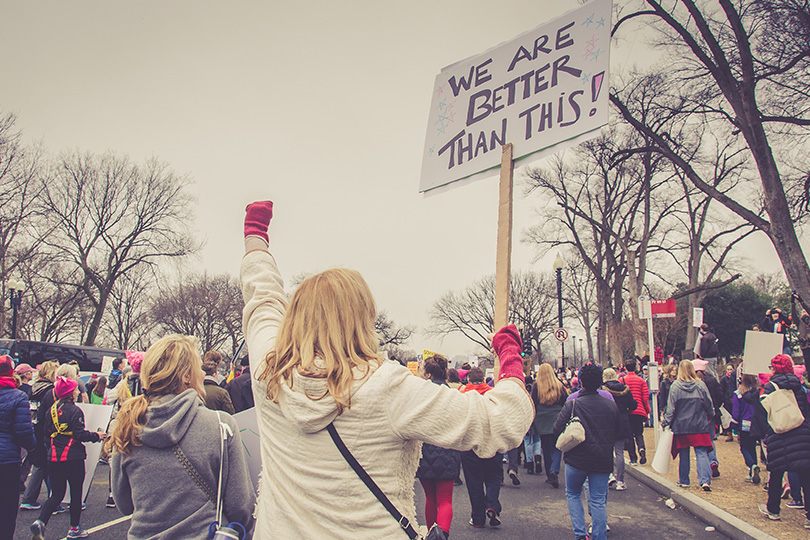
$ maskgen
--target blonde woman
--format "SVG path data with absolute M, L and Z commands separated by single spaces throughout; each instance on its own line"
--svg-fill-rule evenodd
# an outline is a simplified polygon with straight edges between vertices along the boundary
M 58 362 L 48 361 L 42 363 L 37 370 L 37 379 L 32 386 L 31 405 L 34 410 L 34 428 L 36 443 L 35 449 L 27 455 L 25 467 L 31 465 L 31 472 L 26 481 L 26 490 L 22 497 L 20 506 L 20 510 L 41 510 L 41 505 L 37 500 L 41 491 L 43 481 L 45 481 L 49 498 L 51 493 L 49 481 L 47 475 L 47 459 L 45 447 L 44 430 L 46 416 L 55 400 L 53 392 L 56 373 L 59 366 Z M 63 512 L 65 508 L 57 508 L 57 512 Z
M 376 308 L 369 287 L 356 270 L 329 269 L 302 282 L 288 303 L 278 266 L 269 251 L 267 230 L 272 216 L 272 202 L 251 203 L 246 209 L 245 228 L 246 254 L 242 261 L 241 282 L 245 304 L 243 320 L 261 439 L 263 470 L 257 516 L 256 537 L 301 538 L 366 539 L 406 537 L 399 524 L 358 477 L 337 448 L 326 429 L 332 423 L 350 452 L 409 523 L 415 518 L 413 485 L 422 441 L 444 448 L 473 451 L 486 457 L 514 448 L 523 439 L 534 413 L 522 379 L 521 342 L 514 325 L 497 332 L 492 342 L 501 362 L 500 381 L 486 396 L 475 392 L 462 393 L 415 376 L 398 363 L 382 360 L 374 327 Z
M 670 426 L 674 435 L 672 450 L 673 457 L 679 454 L 679 487 L 689 487 L 690 459 L 690 448 L 694 447 L 695 451 L 699 483 L 704 491 L 711 491 L 711 469 L 708 453 L 712 446 L 711 434 L 714 409 L 709 392 L 705 384 L 697 378 L 693 363 L 688 360 L 682 360 L 679 366 L 677 379 L 671 386 L 669 394 L 667 408 L 663 417 L 662 426 Z
M 159 340 L 145 353 L 140 372 L 140 384 L 144 394 L 128 399 L 118 412 L 116 426 L 111 435 L 113 451 L 111 462 L 113 498 L 122 514 L 133 516 L 127 538 L 134 540 L 150 538 L 193 539 L 205 537 L 211 523 L 217 520 L 216 503 L 220 469 L 224 514 L 223 525 L 232 521 L 238 522 L 250 531 L 255 500 L 254 490 L 248 475 L 244 452 L 236 423 L 229 415 L 207 409 L 203 402 L 203 375 L 197 341 L 190 336 L 170 335 Z M 220 422 L 226 423 L 231 433 L 221 447 Z
M 556 438 L 553 433 L 553 426 L 568 396 L 568 392 L 556 375 L 550 364 L 544 363 L 539 368 L 536 380 L 531 391 L 531 396 L 535 406 L 534 431 L 540 438 L 547 478 L 546 482 L 550 484 L 555 488 L 559 487 L 559 475 L 562 452 L 556 448 Z M 535 466 L 539 468 L 540 462 L 539 456 L 535 456 Z

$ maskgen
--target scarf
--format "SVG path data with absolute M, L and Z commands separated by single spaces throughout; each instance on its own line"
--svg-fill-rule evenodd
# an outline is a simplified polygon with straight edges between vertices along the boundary
M 18 388 L 17 381 L 14 376 L 4 376 L 0 378 L 0 388 L 11 388 L 15 389 Z

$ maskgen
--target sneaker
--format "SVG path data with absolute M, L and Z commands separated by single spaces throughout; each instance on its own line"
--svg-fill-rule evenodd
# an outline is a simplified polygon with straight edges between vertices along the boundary
M 790 500 L 786 505 L 788 508 L 799 509 L 804 509 L 805 507 L 804 503 L 799 501 L 794 500 Z
M 790 498 L 790 488 L 788 484 L 784 484 L 782 492 L 781 499 L 786 500 Z
M 676 482 L 676 486 L 686 489 L 690 488 L 690 484 L 686 484 L 678 482 Z
M 40 520 L 36 520 L 30 527 L 31 536 L 32 540 L 44 540 L 45 532 L 45 527 L 44 523 Z
M 108 508 L 115 508 L 116 506 L 113 497 L 110 495 L 108 498 L 105 506 Z
M 635 460 L 632 460 L 628 463 L 632 466 L 634 466 L 638 464 L 639 463 Z
M 83 529 L 80 526 L 75 529 L 71 527 L 67 535 L 67 539 L 78 538 L 86 538 L 89 534 Z
M 513 485 L 515 486 L 519 486 L 521 482 L 516 471 L 511 470 L 507 472 L 509 473 L 508 474 L 511 479 Z
M 493 527 L 497 527 L 501 525 L 501 521 L 500 521 L 498 513 L 493 509 L 487 509 L 486 514 L 489 519 L 489 524 Z
M 475 524 L 472 518 L 469 521 L 469 525 L 470 525 L 476 528 L 485 528 L 486 525 L 485 524 L 479 525 Z
M 707 483 L 705 483 L 701 485 L 702 490 L 705 492 L 710 492 L 712 491 L 710 485 Z
M 716 463 L 712 463 L 711 466 L 711 474 L 713 478 L 719 477 L 720 475 L 719 469 L 719 465 Z
M 766 505 L 761 503 L 758 507 L 760 512 L 766 517 L 770 520 L 775 521 L 780 521 L 781 519 L 780 514 L 773 514 L 769 512 Z
M 617 482 L 617 481 L 613 473 L 611 473 L 609 477 L 609 479 L 608 486 L 610 487 L 614 486 Z
M 585 537 L 589 539 L 592 534 L 592 524 L 589 524 L 588 529 L 588 537 Z M 606 531 L 609 532 L 610 530 L 610 528 L 608 524 L 606 524 Z
M 550 471 L 546 474 L 548 474 L 548 481 L 555 489 L 559 488 L 559 483 L 558 472 L 556 471 Z
M 752 474 L 751 472 L 752 479 L 752 483 L 755 484 L 759 484 L 761 480 L 760 475 L 760 470 L 759 466 L 755 465 L 753 466 L 752 467 Z
M 627 487 L 625 482 L 622 482 L 620 481 L 616 483 L 616 491 L 622 491 L 627 490 Z
M 647 463 L 646 453 L 646 449 L 639 449 L 639 461 L 638 459 L 639 464 L 643 465 Z
M 20 505 L 20 509 L 25 510 L 37 510 L 41 509 L 41 504 L 37 502 L 33 503 L 21 503 Z
M 745 483 L 753 483 L 753 479 L 752 476 L 749 475 L 745 477 L 744 480 Z
M 68 510 L 67 509 L 65 506 L 61 505 L 59 505 L 55 511 L 52 513 L 55 515 L 64 513 Z

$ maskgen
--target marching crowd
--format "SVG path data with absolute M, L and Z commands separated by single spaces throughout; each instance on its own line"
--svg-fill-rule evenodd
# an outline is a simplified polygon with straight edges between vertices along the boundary
M 51 515 L 66 511 L 61 502 L 70 493 L 68 538 L 87 537 L 81 518 L 87 444 L 103 444 L 102 459 L 109 462 L 110 490 L 107 504 L 132 517 L 128 538 L 400 538 L 446 540 L 451 532 L 453 488 L 464 483 L 471 502 L 470 527 L 500 527 L 503 511 L 498 493 L 505 476 L 519 486 L 521 457 L 527 474 L 545 474 L 549 489 L 559 489 L 563 462 L 565 493 L 575 539 L 606 539 L 609 488 L 625 491 L 625 452 L 632 466 L 648 462 L 643 429 L 651 420 L 648 356 L 606 368 L 590 362 L 574 373 L 557 372 L 544 363 L 534 376 L 524 377 L 521 338 L 513 324 L 502 328 L 490 338 L 500 365 L 493 380 L 477 367 L 449 368 L 440 354 L 424 360 L 422 378 L 380 355 L 374 327 L 376 308 L 366 281 L 355 270 L 331 269 L 306 279 L 288 299 L 268 238 L 274 205 L 267 200 L 246 207 L 245 250 L 240 276 L 245 304 L 243 327 L 249 354 L 239 375 L 223 383 L 217 376 L 222 357 L 212 350 L 200 357 L 198 342 L 191 336 L 167 335 L 141 353 L 132 351 L 114 361 L 109 375 L 83 382 L 75 365 L 47 362 L 35 367 L 0 356 L 0 540 L 12 539 L 19 510 L 38 512 L 30 527 L 32 540 L 43 540 Z M 718 435 L 738 440 L 751 484 L 759 484 L 767 468 L 767 502 L 759 507 L 768 519 L 779 520 L 782 496 L 791 493 L 790 507 L 803 509 L 810 483 L 810 410 L 807 375 L 784 353 L 772 358 L 769 374 L 749 374 L 730 364 L 718 379 L 716 339 L 705 324 L 695 349 L 697 360 L 662 366 L 659 396 L 661 424 L 672 431 L 671 455 L 679 458 L 679 486 L 691 486 L 690 453 L 695 452 L 699 489 L 711 491 L 712 479 L 720 475 L 715 445 Z M 257 498 L 234 413 L 253 408 L 258 421 L 262 465 Z M 88 431 L 79 402 L 113 406 L 107 429 Z M 415 478 L 424 489 L 426 529 L 418 530 L 413 494 Z M 780 333 L 791 319 L 769 313 L 761 329 Z M 48 500 L 37 502 L 44 482 Z M 591 524 L 585 518 L 584 493 Z

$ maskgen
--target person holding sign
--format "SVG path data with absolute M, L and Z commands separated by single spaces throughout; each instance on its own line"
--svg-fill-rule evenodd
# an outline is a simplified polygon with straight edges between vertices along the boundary
M 418 535 L 411 524 L 415 519 L 413 484 L 422 442 L 488 457 L 515 447 L 521 442 L 533 418 L 532 404 L 524 385 L 520 335 L 513 324 L 497 331 L 491 343 L 501 362 L 498 384 L 484 395 L 474 392 L 463 393 L 415 376 L 398 362 L 383 360 L 374 326 L 377 310 L 369 287 L 357 270 L 331 269 L 304 280 L 289 299 L 276 262 L 269 250 L 268 228 L 273 215 L 273 202 L 263 201 L 247 205 L 244 225 L 246 253 L 241 264 L 241 285 L 244 299 L 243 326 L 249 353 L 260 435 L 263 469 L 257 513 L 256 536 L 260 538 L 320 538 L 360 540 Z M 370 491 L 376 483 L 377 494 Z

